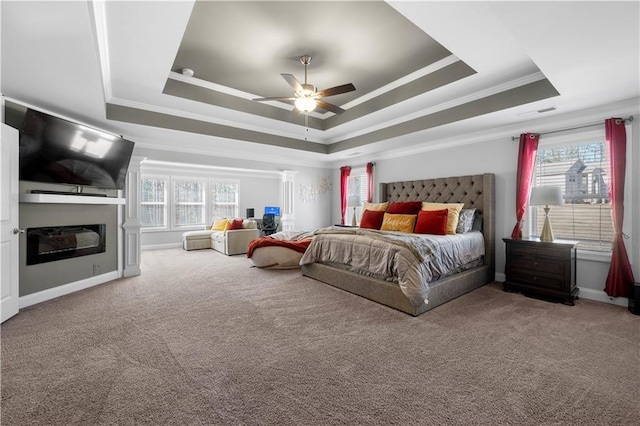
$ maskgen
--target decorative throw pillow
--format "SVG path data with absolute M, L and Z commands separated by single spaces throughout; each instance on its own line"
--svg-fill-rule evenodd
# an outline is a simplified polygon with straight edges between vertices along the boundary
M 468 232 L 472 230 L 474 222 L 476 209 L 463 209 L 460 211 L 458 225 L 457 223 L 456 232 L 458 234 L 463 234 Z
M 252 219 L 246 219 L 248 220 L 243 220 L 242 229 L 257 229 L 257 221 Z
M 227 219 L 225 218 L 222 219 L 219 219 L 215 220 L 211 228 L 212 231 L 226 231 Z
M 377 229 L 378 231 L 381 227 L 385 213 L 384 211 L 364 210 L 360 224 L 360 228 Z
M 365 202 L 363 206 L 363 211 L 367 210 L 374 211 L 386 211 L 389 203 L 388 202 L 380 203 L 371 203 Z
M 462 209 L 465 203 L 442 203 L 422 202 L 422 210 L 427 211 L 439 210 L 444 209 L 448 209 L 447 230 L 447 234 L 455 234 L 459 218 L 459 213 Z
M 389 205 L 387 209 L 387 213 L 394 214 L 417 214 L 421 210 L 422 206 L 422 201 L 409 201 L 407 202 L 396 202 Z
M 414 231 L 415 233 L 426 234 L 445 235 L 447 226 L 448 210 L 443 208 L 442 210 L 424 211 L 420 211 L 417 216 L 417 220 Z
M 390 214 L 385 212 L 380 230 L 397 231 L 409 233 L 412 233 L 413 231 L 417 215 L 401 214 Z
M 226 226 L 225 231 L 242 229 L 243 221 L 243 219 L 234 219 L 232 220 L 228 220 Z

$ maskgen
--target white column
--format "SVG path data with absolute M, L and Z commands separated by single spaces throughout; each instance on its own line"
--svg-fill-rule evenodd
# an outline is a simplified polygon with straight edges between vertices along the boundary
M 286 170 L 281 172 L 282 180 L 282 207 L 281 216 L 282 230 L 291 230 L 295 229 L 294 200 L 294 178 L 297 171 Z
M 141 275 L 141 270 L 140 266 L 141 262 L 141 241 L 140 234 L 141 226 L 140 217 L 141 163 L 147 158 L 139 156 L 132 156 L 126 178 L 125 195 L 126 199 L 124 224 L 122 225 L 124 232 L 123 244 L 124 252 L 124 264 L 123 277 Z

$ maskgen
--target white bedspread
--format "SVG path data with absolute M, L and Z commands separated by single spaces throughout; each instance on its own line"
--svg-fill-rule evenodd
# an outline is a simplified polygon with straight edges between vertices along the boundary
M 428 302 L 429 283 L 451 274 L 468 264 L 484 256 L 484 239 L 481 232 L 473 231 L 465 234 L 451 235 L 410 234 L 406 233 L 353 228 L 330 227 L 321 229 L 315 232 L 316 236 L 300 261 L 300 265 L 319 262 L 346 268 L 353 272 L 396 283 L 415 307 Z

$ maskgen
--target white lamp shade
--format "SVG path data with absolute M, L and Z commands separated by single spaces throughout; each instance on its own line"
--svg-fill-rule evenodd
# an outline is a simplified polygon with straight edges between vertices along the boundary
M 532 188 L 530 199 L 530 206 L 555 206 L 562 205 L 563 203 L 561 188 L 556 186 L 541 186 Z
M 312 98 L 308 97 L 301 97 L 297 99 L 296 98 L 295 105 L 296 107 L 299 111 L 304 112 L 309 112 L 315 109 L 316 105 L 316 100 Z
M 361 205 L 360 195 L 352 195 L 348 197 L 348 206 L 351 207 L 357 207 Z

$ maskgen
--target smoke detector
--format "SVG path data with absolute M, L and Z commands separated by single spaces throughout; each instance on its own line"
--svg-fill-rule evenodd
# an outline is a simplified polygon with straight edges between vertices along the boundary
M 181 71 L 183 75 L 188 76 L 186 77 L 191 77 L 195 74 L 194 73 L 193 69 L 187 68 L 183 68 Z

